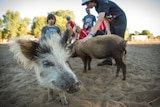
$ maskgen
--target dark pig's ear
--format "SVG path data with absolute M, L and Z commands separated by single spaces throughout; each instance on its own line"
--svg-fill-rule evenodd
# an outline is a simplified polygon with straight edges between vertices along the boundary
M 39 46 L 39 44 L 37 42 L 28 40 L 18 40 L 17 42 L 20 46 L 21 51 L 24 56 L 30 60 L 34 60 L 35 58 L 36 55 L 37 57 L 37 49 Z
M 35 41 L 28 40 L 20 38 L 16 38 L 12 39 L 9 43 L 9 49 L 13 54 L 14 59 L 16 59 L 18 63 L 22 64 L 24 67 L 24 68 L 28 69 L 32 69 L 35 65 L 36 63 L 37 51 L 39 47 L 39 43 Z

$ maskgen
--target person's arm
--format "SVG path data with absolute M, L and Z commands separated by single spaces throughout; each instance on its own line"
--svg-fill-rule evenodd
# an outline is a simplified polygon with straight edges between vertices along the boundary
M 46 32 L 46 26 L 44 26 L 41 31 L 41 36 L 44 36 Z
M 57 32 L 61 37 L 62 35 L 60 34 L 62 34 L 60 29 L 61 28 L 57 27 Z
M 99 12 L 98 19 L 95 24 L 95 25 L 91 30 L 91 31 L 82 41 L 83 43 L 87 41 L 89 39 L 95 35 L 101 24 L 104 19 L 105 15 L 105 12 L 101 12 L 100 14 Z
M 96 34 L 96 33 L 99 28 L 101 24 L 104 19 L 105 15 L 105 12 L 102 12 L 98 14 L 98 19 L 95 24 L 96 25 L 92 28 L 91 33 L 92 34 Z
M 110 29 L 110 25 L 109 21 L 105 18 L 104 22 L 105 22 L 107 34 L 111 34 Z

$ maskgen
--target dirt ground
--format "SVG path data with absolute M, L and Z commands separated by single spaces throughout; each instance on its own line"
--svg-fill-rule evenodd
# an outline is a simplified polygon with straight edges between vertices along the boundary
M 103 61 L 101 60 L 93 59 L 91 65 L 92 69 L 86 73 L 82 73 L 83 67 L 82 62 L 80 58 L 71 58 L 69 59 L 72 66 L 73 70 L 78 77 L 82 83 L 82 87 L 80 91 L 76 93 L 72 94 L 65 94 L 69 102 L 69 105 L 64 106 L 59 103 L 59 97 L 55 93 L 55 100 L 47 103 L 47 89 L 42 87 L 39 85 L 33 70 L 29 71 L 25 70 L 22 66 L 18 65 L 15 60 L 13 60 L 12 55 L 8 50 L 7 44 L 0 44 L 0 107 L 160 107 L 160 45 L 158 44 L 153 45 L 141 44 L 138 45 L 134 44 L 128 44 L 127 49 L 127 53 L 125 61 L 127 68 L 127 72 L 126 81 L 120 80 L 122 79 L 122 75 L 121 71 L 119 77 L 115 78 L 116 70 L 116 66 L 113 65 L 97 66 L 97 63 Z

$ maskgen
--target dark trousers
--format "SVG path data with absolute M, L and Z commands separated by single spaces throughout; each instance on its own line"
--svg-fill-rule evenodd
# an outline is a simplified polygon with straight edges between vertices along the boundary
M 127 20 L 125 14 L 123 15 L 121 15 L 116 18 L 114 22 L 110 24 L 110 28 L 111 34 L 115 34 L 123 38 L 124 38 L 124 36 L 127 24 Z
M 123 38 L 124 38 L 124 36 L 127 24 L 127 20 L 125 14 L 118 16 L 113 23 L 110 23 L 110 28 L 111 34 L 115 34 Z M 102 65 L 108 64 L 112 65 L 112 61 L 111 57 L 106 58 L 105 60 L 98 64 L 99 65 L 101 66 Z
M 96 36 L 100 35 L 104 35 L 106 33 L 104 31 L 98 30 L 97 31 L 95 35 Z

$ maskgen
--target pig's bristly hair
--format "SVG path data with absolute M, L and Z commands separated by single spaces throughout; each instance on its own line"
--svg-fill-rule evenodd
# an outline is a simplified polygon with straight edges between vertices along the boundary
M 44 56 L 42 55 L 48 54 L 52 55 L 55 59 L 60 60 L 67 60 L 68 56 L 65 49 L 64 48 L 61 43 L 61 38 L 59 34 L 54 34 L 50 35 L 45 35 L 45 37 L 40 39 L 38 42 L 32 41 L 39 45 L 38 47 L 37 45 L 37 48 L 35 52 L 37 52 L 35 57 L 38 58 L 40 58 Z M 24 55 L 21 48 L 22 48 L 20 43 L 18 42 L 21 41 L 30 41 L 31 43 L 31 40 L 27 40 L 23 38 L 15 38 L 11 40 L 9 44 L 9 50 L 13 53 L 14 57 L 14 59 L 16 59 L 18 63 L 22 64 L 25 69 L 31 69 L 35 66 L 36 62 L 35 58 L 34 60 L 30 59 Z M 31 44 L 33 43 L 29 44 L 29 45 L 33 45 Z M 35 54 L 34 52 L 33 54 Z
M 25 56 L 24 55 L 21 50 L 21 45 L 17 42 L 20 41 L 26 41 L 26 39 L 24 38 L 20 38 L 16 37 L 18 38 L 14 38 L 9 41 L 9 49 L 13 54 L 14 59 L 16 59 L 16 60 L 19 64 L 24 65 L 22 66 L 26 69 L 32 69 L 34 65 L 35 62 L 29 59 Z
M 60 35 L 56 33 L 56 34 L 51 35 L 47 35 L 43 36 L 44 37 L 40 39 L 39 42 L 41 50 L 40 54 L 47 54 L 54 55 L 54 58 L 57 58 L 57 60 L 67 60 L 67 59 L 69 56 L 64 48 L 62 43 L 62 39 Z

